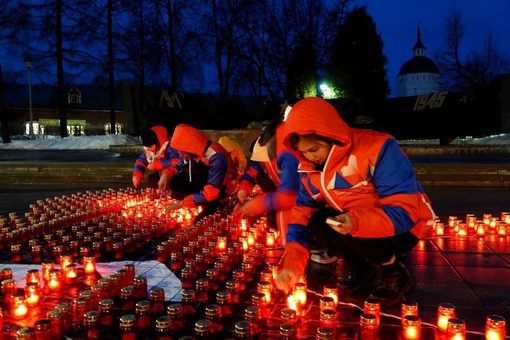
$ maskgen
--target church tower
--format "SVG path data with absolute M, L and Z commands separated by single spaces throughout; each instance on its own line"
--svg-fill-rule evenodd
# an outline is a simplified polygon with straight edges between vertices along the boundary
M 414 53 L 413 57 L 405 62 L 401 67 L 397 77 L 397 97 L 406 97 L 435 92 L 440 90 L 440 81 L 441 79 L 437 65 L 429 58 L 425 56 L 425 51 L 426 47 L 422 44 L 421 37 L 420 28 L 418 25 L 417 36 L 417 41 L 412 49 Z

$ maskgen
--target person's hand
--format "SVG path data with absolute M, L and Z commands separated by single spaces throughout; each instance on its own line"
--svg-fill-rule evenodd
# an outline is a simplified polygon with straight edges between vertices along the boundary
M 139 185 L 141 181 L 141 178 L 137 176 L 133 176 L 132 179 L 133 184 L 136 189 Z
M 155 167 L 155 163 L 153 162 L 149 163 L 148 162 L 147 169 L 152 171 L 156 170 Z
M 252 199 L 245 202 L 241 205 L 239 207 L 237 212 L 242 218 L 255 216 L 259 216 L 265 213 L 266 212 L 265 205 L 265 199 L 264 195 L 258 195 Z
M 164 174 L 162 174 L 158 182 L 158 189 L 161 190 L 166 190 L 168 186 L 168 175 Z
M 299 278 L 299 274 L 297 270 L 289 268 L 290 269 L 282 269 L 279 274 L 275 280 L 275 285 L 277 289 L 282 290 L 286 294 L 290 291 L 291 291 L 294 285 L 298 280 Z
M 238 198 L 240 202 L 242 202 L 247 198 L 249 193 L 248 192 L 247 190 L 239 190 L 238 193 Z
M 350 233 L 353 229 L 353 225 L 352 220 L 347 214 L 340 214 L 333 218 L 339 224 L 329 224 L 333 230 L 334 229 L 337 232 L 342 234 L 346 234 Z
M 167 212 L 182 208 L 183 204 L 182 201 L 177 201 L 179 202 L 170 203 L 172 204 L 167 205 L 165 209 Z

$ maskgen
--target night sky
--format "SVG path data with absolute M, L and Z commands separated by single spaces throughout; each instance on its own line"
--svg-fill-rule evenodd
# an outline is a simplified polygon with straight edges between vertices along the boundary
M 384 54 L 388 57 L 387 75 L 391 90 L 390 97 L 396 97 L 396 77 L 402 64 L 413 56 L 412 48 L 416 42 L 418 25 L 420 25 L 421 33 L 421 39 L 426 48 L 425 55 L 433 59 L 434 52 L 441 46 L 444 39 L 444 27 L 445 19 L 454 8 L 462 11 L 465 32 L 461 47 L 463 61 L 467 52 L 474 49 L 481 51 L 483 47 L 483 42 L 489 30 L 493 30 L 500 51 L 510 60 L 510 0 L 359 0 L 353 4 L 360 6 L 366 5 L 368 12 L 372 17 L 376 25 L 377 31 L 381 35 L 384 45 Z M 18 60 L 1 48 L 0 55 L 4 72 L 26 70 L 22 60 Z M 26 81 L 24 73 L 22 78 L 20 82 Z M 35 65 L 32 72 L 37 72 Z
M 388 79 L 392 92 L 390 97 L 396 96 L 396 77 L 403 63 L 413 57 L 412 48 L 416 42 L 418 25 L 420 25 L 421 39 L 426 48 L 425 55 L 433 60 L 433 53 L 441 46 L 444 39 L 444 26 L 445 20 L 454 8 L 461 12 L 465 28 L 464 36 L 461 47 L 464 54 L 474 49 L 481 51 L 483 47 L 483 42 L 489 30 L 493 31 L 497 39 L 499 50 L 510 60 L 510 0 L 364 0 L 356 4 L 361 5 L 367 5 L 367 10 L 373 19 L 385 45 L 384 52 L 388 59 L 387 71 Z

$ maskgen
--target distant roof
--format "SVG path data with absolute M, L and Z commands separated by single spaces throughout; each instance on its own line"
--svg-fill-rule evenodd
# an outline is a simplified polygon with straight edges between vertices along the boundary
M 439 69 L 433 60 L 425 56 L 413 56 L 411 60 L 406 61 L 401 67 L 398 75 L 410 74 L 417 73 L 439 73 Z
M 94 110 L 109 110 L 109 97 L 108 88 L 87 86 L 74 86 L 77 89 L 81 92 L 81 104 L 69 104 L 70 108 Z M 35 108 L 58 108 L 57 87 L 45 85 L 31 85 L 32 106 Z M 6 107 L 29 107 L 29 92 L 28 85 L 22 84 L 5 84 L 5 103 Z M 123 110 L 123 92 L 118 88 L 115 94 L 115 110 Z M 70 86 L 65 89 L 64 98 L 67 103 L 67 98 L 68 92 L 74 87 Z

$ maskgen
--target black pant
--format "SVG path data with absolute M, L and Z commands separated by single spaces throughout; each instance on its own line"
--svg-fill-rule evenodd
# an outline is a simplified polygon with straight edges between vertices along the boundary
M 313 214 L 308 224 L 308 227 L 314 236 L 316 241 L 323 247 L 327 249 L 330 254 L 339 257 L 357 256 L 377 264 L 385 263 L 391 260 L 392 256 L 396 255 L 398 259 L 402 254 L 414 248 L 418 242 L 418 238 L 411 233 L 407 232 L 391 237 L 381 238 L 364 238 L 354 237 L 349 234 L 340 234 L 333 229 L 325 222 L 327 217 L 332 217 L 336 216 L 340 213 L 332 207 L 320 210 Z

